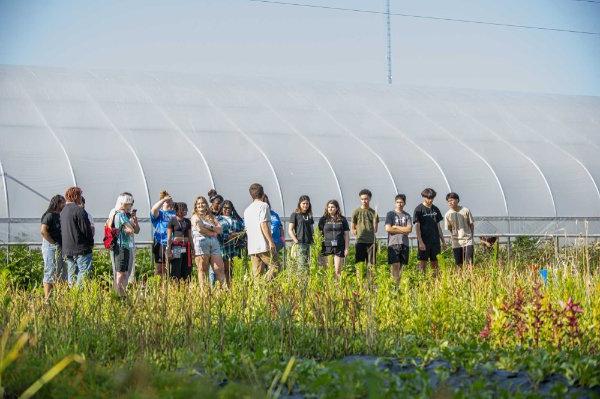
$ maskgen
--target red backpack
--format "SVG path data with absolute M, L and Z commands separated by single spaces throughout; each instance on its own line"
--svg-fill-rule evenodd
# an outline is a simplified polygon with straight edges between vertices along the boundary
M 105 249 L 113 249 L 117 242 L 118 236 L 121 230 L 114 227 L 114 220 L 116 216 L 116 211 L 112 218 L 112 221 L 109 217 L 106 222 L 104 226 L 104 234 L 103 241 Z

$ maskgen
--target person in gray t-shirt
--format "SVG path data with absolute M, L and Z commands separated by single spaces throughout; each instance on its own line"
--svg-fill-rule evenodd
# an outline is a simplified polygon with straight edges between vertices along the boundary
M 412 223 L 411 216 L 403 210 L 406 202 L 406 196 L 403 194 L 398 194 L 395 198 L 395 206 L 394 210 L 387 213 L 385 223 L 385 229 L 388 234 L 388 263 L 391 267 L 392 276 L 397 283 L 400 279 L 400 273 L 402 265 L 407 265 L 409 256 L 409 242 L 408 235 L 412 230 Z

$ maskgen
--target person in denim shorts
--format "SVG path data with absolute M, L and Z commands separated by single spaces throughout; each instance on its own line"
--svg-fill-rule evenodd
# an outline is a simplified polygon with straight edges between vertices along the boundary
M 198 274 L 199 280 L 202 286 L 206 283 L 210 266 L 212 265 L 216 278 L 223 286 L 227 285 L 224 270 L 224 263 L 222 258 L 220 245 L 217 237 L 222 230 L 220 225 L 211 211 L 207 200 L 204 196 L 198 196 L 194 204 L 194 211 L 191 219 L 195 258 L 195 262 L 198 268 Z
M 42 238 L 42 252 L 44 263 L 44 273 L 43 282 L 44 292 L 46 300 L 49 298 L 53 285 L 57 279 L 66 280 L 66 269 L 61 254 L 61 236 L 60 213 L 65 204 L 65 198 L 61 195 L 55 195 L 50 201 L 48 208 L 42 216 L 40 231 Z

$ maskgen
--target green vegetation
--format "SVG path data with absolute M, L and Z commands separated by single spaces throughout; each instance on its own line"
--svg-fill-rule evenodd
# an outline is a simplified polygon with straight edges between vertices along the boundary
M 308 274 L 289 267 L 272 282 L 251 280 L 246 259 L 236 262 L 231 290 L 200 290 L 196 283 L 180 284 L 153 277 L 148 250 L 139 250 L 137 264 L 138 283 L 130 288 L 126 298 L 118 298 L 111 290 L 110 264 L 105 251 L 95 252 L 96 277 L 79 290 L 59 285 L 46 305 L 41 290 L 41 254 L 23 247 L 11 248 L 9 263 L 0 266 L 0 324 L 3 328 L 0 353 L 0 386 L 7 397 L 17 397 L 64 357 L 77 354 L 86 360 L 69 364 L 55 378 L 42 384 L 38 397 L 67 398 L 120 397 L 281 397 L 293 392 L 309 397 L 512 397 L 565 396 L 573 386 L 597 393 L 600 385 L 600 275 L 598 267 L 598 246 L 573 247 L 562 250 L 536 243 L 537 259 L 525 261 L 517 246 L 508 263 L 506 254 L 479 254 L 474 270 L 455 270 L 446 252 L 441 260 L 441 272 L 438 278 L 416 271 L 414 256 L 397 287 L 390 278 L 382 249 L 378 257 L 380 263 L 371 274 L 352 266 L 352 255 L 342 281 L 335 280 L 332 268 L 323 269 L 314 260 Z M 526 376 L 529 387 L 515 390 L 495 383 L 489 374 L 499 370 Z M 380 359 L 365 362 L 340 360 L 349 355 L 373 355 Z M 549 391 L 537 391 L 548 378 L 563 376 Z M 449 383 L 457 373 L 471 379 L 464 386 Z M 546 285 L 537 271 L 541 264 L 550 270 Z M 8 363 L 7 355 L 20 341 L 23 346 Z

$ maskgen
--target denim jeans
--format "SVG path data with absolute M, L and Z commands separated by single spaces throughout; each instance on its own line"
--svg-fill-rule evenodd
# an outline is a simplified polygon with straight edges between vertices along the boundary
M 76 285 L 80 286 L 88 273 L 92 272 L 92 253 L 82 255 L 70 256 L 64 257 L 67 264 L 68 274 L 68 281 L 70 286 Z
M 53 284 L 58 280 L 67 280 L 67 271 L 61 255 L 61 247 L 57 244 L 51 244 L 43 238 L 41 247 L 44 264 L 44 270 L 43 283 L 48 284 Z

